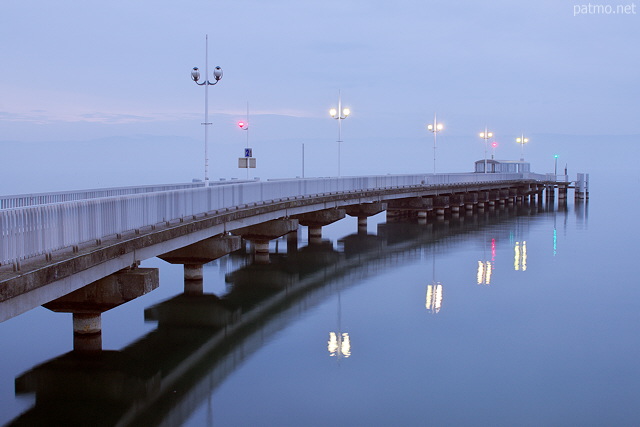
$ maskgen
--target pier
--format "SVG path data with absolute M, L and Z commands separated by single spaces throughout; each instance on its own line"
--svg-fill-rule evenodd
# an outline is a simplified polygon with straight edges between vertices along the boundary
M 366 218 L 386 210 L 387 222 L 415 216 L 421 225 L 443 216 L 490 209 L 496 206 L 535 202 L 543 197 L 552 198 L 558 193 L 558 203 L 566 201 L 567 190 L 572 187 L 583 198 L 588 198 L 588 175 L 581 174 L 575 186 L 554 176 L 524 172 L 397 175 L 231 182 L 216 183 L 205 187 L 203 183 L 139 187 L 5 197 L 1 199 L 0 222 L 0 322 L 41 305 L 74 313 L 74 333 L 80 338 L 86 328 L 89 335 L 99 333 L 99 316 L 101 312 L 126 300 L 121 291 L 114 291 L 109 276 L 118 275 L 117 282 L 120 289 L 138 289 L 138 295 L 154 288 L 154 275 L 150 271 L 142 281 L 140 274 L 131 274 L 144 259 L 158 257 L 171 263 L 184 265 L 185 292 L 201 293 L 202 265 L 236 250 L 241 246 L 241 239 L 252 242 L 255 263 L 269 264 L 268 241 L 291 234 L 301 225 L 308 227 L 309 241 L 321 241 L 323 227 L 348 215 L 357 217 L 359 230 L 366 229 Z M 93 286 L 93 298 L 107 298 L 102 307 L 89 313 L 74 311 L 68 300 L 79 301 L 76 292 L 89 285 Z

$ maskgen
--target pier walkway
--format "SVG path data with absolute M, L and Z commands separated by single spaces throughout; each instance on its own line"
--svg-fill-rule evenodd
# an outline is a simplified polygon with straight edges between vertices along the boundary
M 310 239 L 320 236 L 322 227 L 348 215 L 358 217 L 359 224 L 366 224 L 366 218 L 386 210 L 388 217 L 413 215 L 425 221 L 432 215 L 441 215 L 541 197 L 544 190 L 549 195 L 557 189 L 559 197 L 565 197 L 570 183 L 556 181 L 554 176 L 530 173 L 459 173 L 292 179 L 261 181 L 223 181 L 205 187 L 203 183 L 137 187 L 2 197 L 0 201 L 0 321 L 66 295 L 124 269 L 134 268 L 143 260 L 158 256 L 166 261 L 185 265 L 185 276 L 198 273 L 204 263 L 235 250 L 241 237 L 254 243 L 256 257 L 268 255 L 268 241 L 294 231 L 301 225 L 308 227 Z M 202 255 L 202 243 L 207 242 L 206 254 Z

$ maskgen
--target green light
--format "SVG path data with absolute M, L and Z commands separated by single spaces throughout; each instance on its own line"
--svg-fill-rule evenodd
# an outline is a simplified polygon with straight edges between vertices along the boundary
M 553 157 L 558 158 L 559 156 L 557 154 Z

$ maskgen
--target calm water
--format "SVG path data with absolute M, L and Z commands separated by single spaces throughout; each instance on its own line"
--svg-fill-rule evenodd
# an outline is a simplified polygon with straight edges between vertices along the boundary
M 637 178 L 592 176 L 591 202 L 566 207 L 524 206 L 426 225 L 414 223 L 386 224 L 384 214 L 370 219 L 367 235 L 357 234 L 356 220 L 347 218 L 324 229 L 324 244 L 308 246 L 304 227 L 296 250 L 287 250 L 286 240 L 272 242 L 272 264 L 266 267 L 253 266 L 246 255 L 236 253 L 205 266 L 205 297 L 182 298 L 182 268 L 154 259 L 143 262 L 144 267 L 160 267 L 160 287 L 146 296 L 103 314 L 103 347 L 109 352 L 89 360 L 72 355 L 71 317 L 40 308 L 0 324 L 3 346 L 0 376 L 0 424 L 9 423 L 21 416 L 27 426 L 40 416 L 50 421 L 72 414 L 84 423 L 111 425 L 121 418 L 139 424 L 243 426 L 410 425 L 640 425 L 640 366 L 640 288 L 637 276 L 636 194 Z M 242 327 L 223 327 L 224 319 L 241 313 Z M 33 390 L 37 381 L 42 383 L 37 406 L 34 394 L 15 392 Z

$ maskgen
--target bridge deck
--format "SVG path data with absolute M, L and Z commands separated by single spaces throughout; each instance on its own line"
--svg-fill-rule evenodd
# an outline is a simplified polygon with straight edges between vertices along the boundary
M 241 183 L 207 188 L 201 187 L 68 202 L 0 211 L 0 263 L 0 321 L 73 291 L 89 283 L 144 260 L 225 232 L 275 219 L 324 209 L 405 198 L 431 196 L 450 193 L 462 193 L 512 187 L 550 184 L 544 175 L 530 174 L 463 174 L 429 175 L 413 175 L 294 180 Z M 10 308 L 2 302 L 17 298 L 24 300 L 22 304 L 12 304 Z M 53 283 L 59 284 L 53 288 L 46 285 Z

